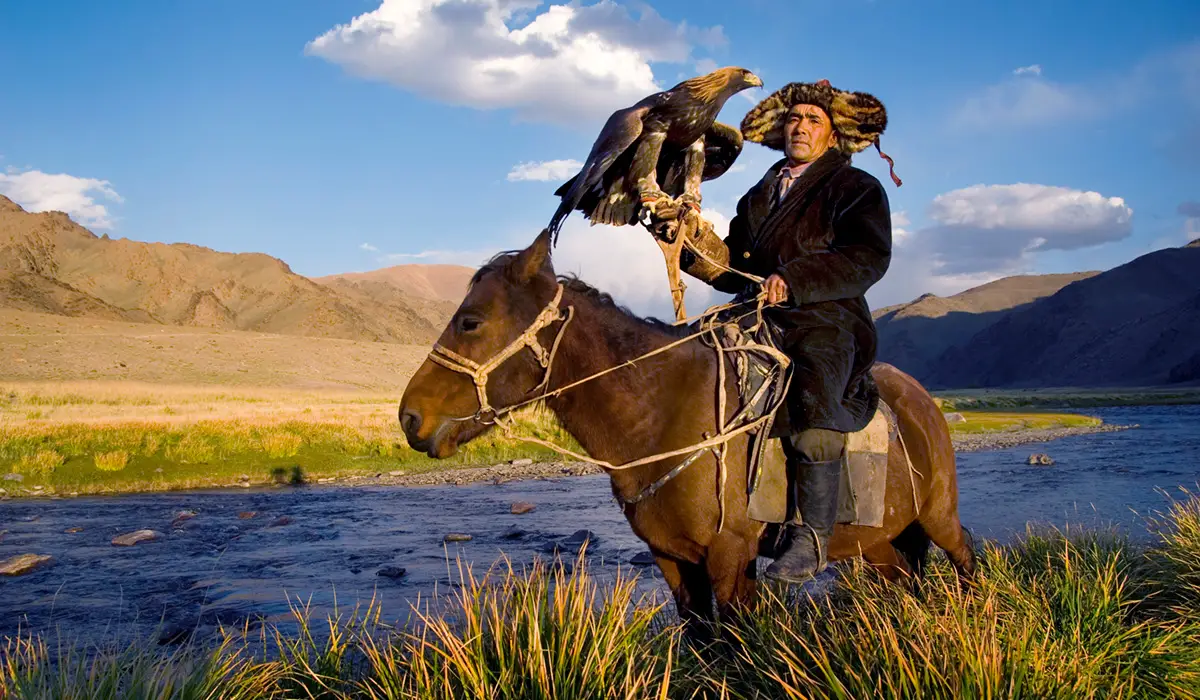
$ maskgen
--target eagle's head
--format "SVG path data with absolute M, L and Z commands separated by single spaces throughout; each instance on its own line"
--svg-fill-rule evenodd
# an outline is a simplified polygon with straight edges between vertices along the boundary
M 763 83 L 759 77 L 749 70 L 734 66 L 727 66 L 715 70 L 705 75 L 690 79 L 683 84 L 691 89 L 692 94 L 705 101 L 718 101 L 722 102 L 733 94 L 752 87 L 761 87 Z

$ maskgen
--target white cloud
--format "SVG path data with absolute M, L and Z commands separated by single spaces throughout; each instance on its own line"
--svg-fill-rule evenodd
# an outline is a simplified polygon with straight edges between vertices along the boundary
M 113 222 L 106 206 L 98 202 L 98 198 L 118 203 L 124 201 L 107 180 L 78 177 L 66 174 L 51 174 L 33 170 L 21 172 L 11 170 L 6 173 L 0 173 L 0 192 L 30 212 L 63 211 L 80 224 L 93 229 L 113 229 Z
M 922 247 L 945 274 L 970 274 L 1026 266 L 1034 252 L 1042 250 L 1074 250 L 1122 239 L 1131 234 L 1132 209 L 1119 197 L 1106 197 L 1098 193 L 1044 185 L 1020 183 L 1009 185 L 978 185 L 935 196 L 927 215 L 935 224 L 914 234 L 914 241 Z
M 1041 65 L 1037 64 L 1020 67 L 1013 71 L 1013 75 L 1030 75 L 1041 76 L 1043 71 Z
M 536 162 L 525 162 L 514 166 L 507 176 L 507 181 L 565 181 L 579 172 L 583 165 L 580 161 L 571 159 Z
M 378 252 L 378 248 L 368 243 L 362 243 L 360 246 L 361 249 L 370 252 Z
M 721 27 L 701 29 L 669 22 L 644 4 L 637 19 L 611 0 L 602 0 L 592 5 L 552 4 L 533 15 L 541 3 L 536 0 L 383 0 L 378 8 L 337 26 L 308 43 L 305 53 L 322 57 L 361 77 L 385 81 L 423 96 L 452 104 L 485 109 L 512 108 L 525 120 L 568 122 L 606 115 L 659 89 L 649 62 L 688 62 L 693 45 L 718 46 L 726 43 Z
M 906 211 L 893 214 L 894 248 L 892 262 L 884 278 L 867 295 L 873 307 L 909 301 L 925 293 L 947 296 L 1006 276 L 1031 272 L 1039 252 L 1053 250 L 1076 250 L 1126 238 L 1131 232 L 1132 209 L 1120 198 L 1061 187 L 1022 183 L 1010 185 L 979 185 L 949 192 L 934 198 L 926 215 L 930 223 L 912 230 L 903 227 L 912 225 Z
M 573 274 L 611 295 L 619 303 L 644 316 L 654 316 L 667 320 L 675 320 L 663 256 L 649 233 L 640 226 L 590 226 L 583 218 L 570 218 L 564 228 L 553 256 L 554 269 L 560 274 Z M 684 274 L 684 281 L 687 286 L 684 297 L 686 309 L 689 315 L 696 315 L 711 305 L 727 301 L 729 296 L 715 291 L 703 282 Z M 717 234 L 723 238 L 727 233 L 729 218 L 717 211 L 706 208 L 701 214 L 712 223 Z
M 893 245 L 899 246 L 904 244 L 911 234 L 911 231 L 907 228 L 911 222 L 905 211 L 891 213 L 892 235 Z

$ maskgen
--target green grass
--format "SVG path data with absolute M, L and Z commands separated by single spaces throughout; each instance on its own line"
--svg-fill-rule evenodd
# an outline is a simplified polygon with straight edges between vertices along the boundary
M 662 603 L 633 595 L 636 581 L 625 576 L 605 587 L 587 574 L 585 559 L 515 571 L 502 564 L 481 577 L 460 568 L 463 586 L 440 614 L 419 611 L 412 623 L 396 629 L 382 623 L 374 605 L 317 623 L 303 606 L 293 608 L 299 631 L 227 629 L 218 644 L 165 653 L 151 643 L 89 654 L 36 637 L 6 639 L 0 652 L 0 697 L 27 698 L 575 698 L 1030 698 L 1200 698 L 1200 498 L 1189 494 L 1157 522 L 1157 540 L 1145 548 L 1134 546 L 1116 531 L 1029 531 L 1012 547 L 985 546 L 975 587 L 962 591 L 945 559 L 935 557 L 919 597 L 883 581 L 863 565 L 848 566 L 835 593 L 815 604 L 768 588 L 759 609 L 721 627 L 723 641 L 706 650 L 682 642 L 678 623 Z
M 463 446 L 455 457 L 437 461 L 409 448 L 393 416 L 367 418 L 286 420 L 279 422 L 255 418 L 170 423 L 139 420 L 116 422 L 29 422 L 0 425 L 0 474 L 14 472 L 24 475 L 21 487 L 43 486 L 47 493 L 90 493 L 151 491 L 237 484 L 245 474 L 253 485 L 291 480 L 298 474 L 303 479 L 368 475 L 396 470 L 414 473 L 501 462 L 524 457 L 551 458 L 555 452 L 515 440 L 495 431 Z M 536 437 L 580 449 L 546 410 L 526 410 L 518 417 L 515 434 Z M 2 484 L 13 492 L 11 481 Z
M 967 422 L 949 423 L 951 434 L 971 434 L 1025 430 L 1040 430 L 1056 428 L 1091 427 L 1101 425 L 1103 421 L 1095 417 L 1077 414 L 1050 412 L 1033 413 L 1029 412 L 1023 413 L 991 411 L 959 411 Z
M 1017 410 L 1029 408 L 1076 408 L 1147 405 L 1179 405 L 1200 403 L 1200 387 L 1176 387 L 1170 388 L 1152 387 L 1139 389 L 1092 389 L 1082 388 L 1013 390 L 1007 389 L 940 391 L 935 393 L 935 397 L 946 411 L 977 410 Z

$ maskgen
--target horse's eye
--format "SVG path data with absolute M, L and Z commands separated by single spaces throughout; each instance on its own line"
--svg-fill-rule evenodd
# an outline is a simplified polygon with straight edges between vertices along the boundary
M 475 331 L 480 327 L 482 323 L 479 319 L 471 317 L 464 317 L 459 319 L 459 329 L 461 332 L 468 333 Z

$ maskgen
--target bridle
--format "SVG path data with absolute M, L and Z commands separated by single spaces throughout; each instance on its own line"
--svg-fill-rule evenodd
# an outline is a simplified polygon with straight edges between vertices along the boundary
M 549 448 L 565 456 L 597 465 L 610 472 L 630 469 L 671 457 L 682 456 L 685 460 L 631 498 L 617 498 L 624 508 L 646 500 L 694 462 L 703 452 L 712 451 L 716 456 L 718 467 L 718 532 L 722 531 L 725 519 L 724 494 L 727 469 L 725 459 L 726 444 L 737 436 L 760 430 L 769 434 L 776 409 L 782 404 L 790 383 L 790 358 L 772 346 L 739 344 L 724 348 L 716 337 L 719 328 L 728 325 L 736 326 L 740 319 L 750 315 L 757 315 L 757 324 L 763 323 L 762 313 L 766 296 L 761 291 L 753 301 L 728 303 L 708 310 L 701 317 L 706 319 L 698 331 L 632 359 L 592 374 L 551 391 L 547 391 L 555 355 L 574 312 L 574 306 L 560 309 L 564 288 L 560 282 L 554 297 L 524 332 L 486 362 L 478 363 L 435 342 L 429 356 L 430 360 L 447 369 L 471 377 L 476 389 L 479 408 L 473 415 L 449 420 L 470 421 L 498 425 L 515 439 Z M 511 423 L 502 420 L 504 416 L 522 407 L 559 395 L 575 387 L 672 349 L 703 336 L 713 337 L 712 346 L 718 356 L 718 431 L 714 434 L 705 433 L 701 442 L 643 457 L 623 464 L 611 464 L 534 437 L 514 435 Z M 765 381 L 755 397 L 731 418 L 725 417 L 725 352 L 759 351 L 773 357 L 781 374 L 776 375 L 779 388 L 762 414 L 756 417 L 750 416 L 750 409 L 768 388 Z M 499 409 L 491 408 L 486 391 L 489 374 L 525 348 L 529 348 L 543 369 L 542 381 L 528 393 L 533 397 Z M 715 321 L 718 312 L 754 302 L 756 310 L 727 321 Z M 557 321 L 563 321 L 548 352 L 536 338 L 539 332 Z
M 470 376 L 476 389 L 479 408 L 473 415 L 453 420 L 464 421 L 475 420 L 485 423 L 493 423 L 501 416 L 511 411 L 513 407 L 498 409 L 491 407 L 487 395 L 487 384 L 489 375 L 508 359 L 527 348 L 531 350 L 543 370 L 543 380 L 528 393 L 542 393 L 548 385 L 554 357 L 567 327 L 574 314 L 574 306 L 569 306 L 564 310 L 560 308 L 564 287 L 559 283 L 554 297 L 520 336 L 515 339 L 498 353 L 482 364 L 454 352 L 439 343 L 435 343 L 429 355 L 430 360 L 449 370 Z M 542 346 L 537 337 L 539 332 L 557 321 L 563 321 L 549 350 Z

